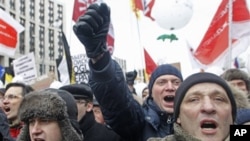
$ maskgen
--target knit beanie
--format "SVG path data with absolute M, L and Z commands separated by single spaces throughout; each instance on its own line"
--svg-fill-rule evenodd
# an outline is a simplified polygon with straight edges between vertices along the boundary
M 241 125 L 247 122 L 250 122 L 250 109 L 244 108 L 239 108 L 241 109 L 237 109 L 237 115 L 235 123 L 236 121 L 236 124 Z
M 214 74 L 205 72 L 203 73 L 197 73 L 193 74 L 185 79 L 178 89 L 177 89 L 174 101 L 174 120 L 176 121 L 179 115 L 180 110 L 180 106 L 184 97 L 185 97 L 186 92 L 193 86 L 196 84 L 208 82 L 215 83 L 221 86 L 226 92 L 229 98 L 232 108 L 232 113 L 233 121 L 235 121 L 236 115 L 236 103 L 233 95 L 229 86 L 225 80 L 224 80 L 220 77 Z
M 176 68 L 173 66 L 169 64 L 162 64 L 164 65 L 159 65 L 153 72 L 150 77 L 150 80 L 148 85 L 149 91 L 149 96 L 153 95 L 152 94 L 152 88 L 154 83 L 157 78 L 163 75 L 174 75 L 176 76 L 183 81 L 182 75 L 180 71 Z

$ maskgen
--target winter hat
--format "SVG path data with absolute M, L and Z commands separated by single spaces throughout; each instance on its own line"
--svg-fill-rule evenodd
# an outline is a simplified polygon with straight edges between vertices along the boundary
M 82 84 L 72 84 L 63 86 L 58 89 L 64 90 L 72 94 L 75 99 L 84 98 L 82 99 L 87 99 L 91 101 L 93 101 L 93 93 L 89 85 L 84 83 L 80 83 Z
M 237 109 L 235 100 L 231 90 L 227 82 L 220 77 L 214 74 L 205 72 L 203 73 L 197 73 L 193 74 L 184 80 L 177 90 L 176 93 L 174 101 L 174 120 L 176 121 L 179 115 L 180 110 L 180 106 L 184 97 L 186 93 L 189 89 L 190 88 L 196 84 L 207 82 L 215 83 L 223 87 L 227 94 L 229 98 L 232 108 L 232 113 L 233 121 L 235 121 L 236 115 L 236 109 Z
M 231 81 L 237 79 L 243 80 L 246 84 L 248 92 L 249 90 L 250 92 L 250 88 L 249 75 L 245 72 L 241 70 L 236 68 L 231 68 L 233 69 L 229 69 L 224 72 L 221 76 L 221 77 L 227 81 Z
M 33 118 L 43 118 L 47 119 L 56 120 L 59 124 L 59 126 L 61 130 L 63 138 L 63 141 L 73 140 L 76 141 L 81 141 L 83 137 L 79 135 L 76 131 L 71 124 L 69 117 L 67 113 L 67 108 L 66 103 L 58 94 L 51 91 L 43 90 L 45 91 L 35 91 L 25 96 L 20 106 L 20 111 L 19 109 L 18 113 L 20 120 L 24 122 L 24 127 L 22 128 L 17 140 L 20 141 L 30 141 L 29 130 L 29 120 Z
M 237 109 L 237 114 L 236 119 L 235 123 L 236 121 L 236 124 L 241 125 L 247 122 L 250 122 L 250 109 L 244 108 L 239 108 L 241 109 Z
M 150 77 L 149 86 L 148 84 L 149 92 L 150 97 L 152 94 L 152 88 L 154 83 L 157 78 L 163 75 L 174 75 L 178 77 L 182 82 L 183 80 L 182 75 L 180 71 L 176 68 L 173 66 L 169 64 L 165 64 L 158 66 L 153 72 Z
M 77 133 L 81 135 L 82 134 L 80 128 L 79 124 L 77 120 L 78 112 L 77 106 L 74 98 L 70 93 L 64 90 L 61 90 L 53 88 L 48 88 L 44 90 L 46 91 L 58 94 L 66 103 L 67 111 L 67 113 L 69 117 L 71 124 L 77 132 Z

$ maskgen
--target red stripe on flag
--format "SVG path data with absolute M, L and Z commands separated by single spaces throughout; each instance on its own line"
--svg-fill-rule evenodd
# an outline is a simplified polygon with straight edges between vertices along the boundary
M 145 60 L 146 72 L 148 75 L 152 75 L 151 74 L 155 69 L 157 66 L 156 64 L 149 54 L 145 48 L 144 49 L 144 54 Z
M 134 0 L 135 8 L 141 10 L 144 14 L 146 16 L 153 20 L 154 20 L 152 16 L 151 15 L 152 7 L 154 6 L 155 0 Z
M 229 26 L 228 22 L 229 18 L 228 5 L 228 0 L 223 0 L 220 5 L 216 12 L 215 16 L 214 16 L 210 25 L 204 37 L 195 52 L 194 55 L 202 64 L 208 65 L 214 62 L 221 55 L 228 49 L 229 43 L 228 35 L 229 31 Z M 233 44 L 238 40 L 247 35 L 249 35 L 250 31 L 247 29 L 243 27 L 238 25 L 238 28 L 236 24 L 239 24 L 239 20 L 241 24 L 249 22 L 250 19 L 249 12 L 246 5 L 246 1 L 244 0 L 235 0 L 233 3 L 233 11 L 232 32 L 232 37 L 236 37 L 232 39 L 232 44 Z
M 0 19 L 0 43 L 1 43 L 6 46 L 12 48 L 16 48 L 17 40 L 17 32 L 14 27 L 13 27 L 4 21 L 5 20 Z

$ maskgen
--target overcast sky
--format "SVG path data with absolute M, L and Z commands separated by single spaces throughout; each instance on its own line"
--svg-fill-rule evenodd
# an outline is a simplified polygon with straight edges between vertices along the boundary
M 150 53 L 153 59 L 157 62 L 169 62 L 167 63 L 181 62 L 183 71 L 184 77 L 188 75 L 193 71 L 188 60 L 186 52 L 183 55 L 183 48 L 186 44 L 186 40 L 194 49 L 198 46 L 204 35 L 210 23 L 213 16 L 216 11 L 221 0 L 211 0 L 207 1 L 201 0 L 191 0 L 193 8 L 193 13 L 192 17 L 190 21 L 187 25 L 180 29 L 171 31 L 162 28 L 154 22 L 147 18 L 142 18 L 137 22 L 134 16 L 131 12 L 129 0 L 107 0 L 107 3 L 110 5 L 111 9 L 112 22 L 114 27 L 115 37 L 115 49 L 114 56 L 128 60 L 127 61 L 127 67 L 128 71 L 135 69 L 142 68 L 144 64 L 143 63 L 142 46 L 144 46 Z M 67 21 L 66 25 L 67 27 L 66 36 L 70 39 L 71 53 L 80 53 L 80 51 L 85 52 L 82 46 L 76 38 L 71 29 L 74 23 L 71 22 L 73 9 L 73 0 L 59 0 L 65 2 L 67 13 L 66 11 Z M 163 42 L 155 39 L 160 35 L 165 34 L 170 34 L 172 33 L 176 34 L 179 40 L 171 43 L 168 41 Z

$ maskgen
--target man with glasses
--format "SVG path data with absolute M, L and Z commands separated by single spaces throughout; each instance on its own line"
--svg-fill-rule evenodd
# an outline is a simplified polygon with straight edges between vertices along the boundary
M 25 95 L 33 90 L 31 87 L 19 82 L 13 82 L 6 85 L 5 92 L 3 99 L 3 110 L 6 115 L 9 122 L 10 128 L 10 133 L 13 138 L 16 139 L 19 134 L 22 127 L 22 123 L 20 121 L 18 117 L 18 114 L 19 108 L 24 96 Z
M 93 94 L 91 89 L 88 85 L 88 84 L 83 83 L 85 84 L 72 84 L 60 87 L 59 89 L 67 91 L 72 94 L 75 99 L 77 105 L 78 111 L 78 121 L 82 132 L 84 137 L 84 141 L 105 141 L 103 140 L 112 141 L 121 141 L 120 136 L 119 136 L 112 130 L 106 127 L 106 126 L 96 122 L 95 119 L 93 111 Z

